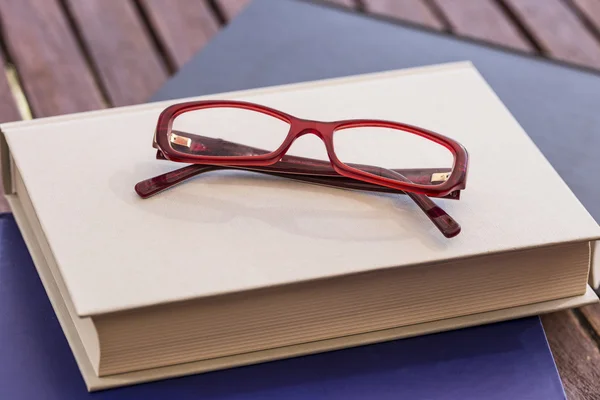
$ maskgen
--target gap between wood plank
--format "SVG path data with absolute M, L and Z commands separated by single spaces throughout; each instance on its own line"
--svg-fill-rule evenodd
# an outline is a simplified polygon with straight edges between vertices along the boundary
M 134 3 L 130 1 L 87 0 L 83 2 L 79 0 L 63 0 L 63 5 L 71 18 L 71 22 L 92 65 L 105 95 L 112 106 L 122 106 L 141 103 L 147 100 L 167 79 L 167 72 L 163 60 L 156 50 Z
M 441 8 L 436 4 L 434 0 L 422 0 L 428 6 L 431 11 L 436 17 L 442 23 L 444 32 L 451 33 L 451 25 L 450 21 Z
M 561 0 L 545 0 L 541 2 L 534 0 L 501 0 L 509 8 L 535 39 L 546 54 L 556 59 L 593 68 L 600 69 L 600 43 L 568 6 Z
M 245 7 L 247 7 L 251 0 L 211 0 L 212 4 L 215 9 L 218 9 L 223 23 L 227 23 L 237 16 Z
M 442 18 L 439 18 L 432 8 L 431 3 L 424 0 L 363 0 L 364 11 L 368 14 L 372 14 L 379 15 L 409 22 L 425 26 L 438 30 L 445 30 L 448 26 Z
M 212 11 L 215 16 L 216 19 L 221 27 L 227 24 L 228 20 L 228 19 L 224 12 L 219 5 L 216 0 L 207 0 L 208 6 Z
M 173 74 L 179 69 L 174 57 L 170 54 L 164 43 L 161 40 L 158 33 L 154 28 L 151 18 L 143 4 L 138 0 L 131 0 L 139 15 L 147 32 L 156 53 L 160 55 L 167 72 L 169 76 Z
M 4 73 L 0 78 L 0 123 L 20 120 L 25 117 L 31 115 L 28 103 L 20 85 L 20 79 L 6 47 L 3 36 L 4 32 L 0 31 L 0 64 Z M 21 111 L 20 106 L 24 104 L 25 108 Z
M 515 14 L 511 8 L 506 6 L 506 4 L 501 0 L 496 0 L 496 3 L 498 6 L 519 32 L 528 42 L 536 53 L 541 53 L 543 52 L 542 48 L 533 35 L 529 31 L 520 21 L 519 17 Z
M 71 31 L 76 41 L 78 47 L 81 53 L 84 57 L 88 68 L 91 72 L 97 87 L 102 97 L 103 106 L 106 107 L 110 105 L 109 97 L 106 89 L 103 84 L 98 70 L 85 44 L 85 42 L 79 30 L 72 14 L 69 8 L 66 0 L 58 0 L 64 14 L 66 18 Z
M 479 0 L 476 2 L 470 2 L 468 8 L 463 0 L 432 0 L 445 16 L 450 23 L 451 31 L 463 36 L 470 37 L 523 51 L 531 52 L 534 51 L 534 47 L 511 20 L 509 15 L 506 15 L 503 9 L 493 0 Z
M 583 23 L 586 27 L 596 38 L 600 42 L 600 0 L 565 0 L 567 5 Z
M 16 84 L 16 75 L 14 72 L 14 68 L 8 64 L 8 62 L 4 60 L 1 50 L 0 53 L 0 64 L 5 75 L 0 75 L 0 122 L 6 122 L 20 120 L 17 97 L 12 87 Z M 0 191 L 0 213 L 10 212 L 10 207 L 3 194 L 3 191 Z M 2 183 L 2 179 L 0 175 L 0 188 Z
M 595 329 L 597 326 L 596 321 L 589 318 L 596 315 L 600 315 L 599 311 L 600 307 L 600 304 L 596 303 L 588 306 L 575 309 L 573 311 L 583 329 L 586 331 L 590 338 L 594 341 L 600 354 L 600 336 L 599 332 Z
M 21 79 L 23 89 L 28 99 L 34 116 L 48 116 L 97 109 L 103 106 L 102 96 L 92 74 L 79 48 L 59 3 L 54 0 L 21 0 L 17 2 L 5 1 L 0 2 L 6 46 Z M 62 60 L 59 66 L 55 65 L 55 60 Z
M 15 67 L 9 64 L 5 64 L 4 68 L 8 84 L 8 90 L 14 101 L 18 117 L 7 119 L 5 119 L 5 111 L 0 112 L 0 122 L 16 121 L 20 119 L 25 120 L 30 120 L 33 118 L 29 104 L 23 90 Z
M 221 24 L 211 5 L 208 0 L 180 0 L 176 2 L 167 0 L 137 0 L 138 9 L 143 16 L 147 27 L 151 32 L 156 46 L 169 64 L 169 72 L 174 73 L 210 41 L 213 36 L 218 33 Z

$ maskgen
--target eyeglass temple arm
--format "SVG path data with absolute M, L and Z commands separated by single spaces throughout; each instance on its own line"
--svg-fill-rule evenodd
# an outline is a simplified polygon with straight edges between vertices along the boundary
M 363 190 L 387 192 L 401 194 L 406 194 L 421 208 L 436 227 L 448 238 L 455 236 L 460 232 L 460 225 L 441 208 L 436 205 L 431 199 L 426 196 L 413 193 L 400 191 L 354 180 L 343 177 L 336 178 L 324 176 L 312 175 L 293 174 L 276 172 L 265 169 L 257 169 L 253 167 L 252 171 L 285 178 L 335 187 Z M 136 192 L 143 198 L 147 198 L 203 173 L 223 169 L 241 169 L 236 167 L 193 164 L 140 182 L 135 187 Z
M 406 195 L 406 192 L 399 190 L 352 179 L 339 175 L 328 175 L 308 174 L 284 171 L 277 168 L 271 168 L 283 162 L 279 162 L 273 165 L 262 167 L 216 166 L 210 165 L 194 164 L 139 182 L 135 188 L 137 193 L 143 198 L 147 198 L 159 193 L 186 180 L 205 172 L 223 169 L 233 169 L 246 170 L 289 179 L 340 188 L 391 193 Z M 460 197 L 460 191 L 454 191 L 443 198 L 458 200 Z
M 329 162 L 307 158 L 286 155 L 277 163 L 264 167 L 245 168 L 254 171 L 288 178 L 331 186 L 364 190 L 379 191 L 407 194 L 420 207 L 439 230 L 447 237 L 456 236 L 460 231 L 460 225 L 432 201 L 429 197 L 417 193 L 399 191 L 368 183 L 342 177 L 333 169 Z M 267 151 L 227 141 L 177 131 L 173 131 L 175 137 L 180 136 L 187 147 L 196 152 L 210 152 L 210 155 L 238 156 L 243 155 L 256 155 L 269 153 Z M 210 170 L 240 167 L 228 166 L 221 167 L 198 165 L 191 165 L 138 183 L 135 188 L 137 193 L 144 198 L 148 197 L 199 174 Z M 434 174 L 442 174 L 449 173 L 450 169 L 415 169 L 391 170 L 369 166 L 355 165 L 372 173 L 411 183 L 422 181 L 426 177 L 426 182 L 430 182 Z M 460 191 L 456 191 L 448 197 L 458 199 Z M 156 158 L 165 158 L 159 149 Z M 181 145 L 176 141 L 173 145 Z
M 423 211 L 432 222 L 441 232 L 445 237 L 450 238 L 459 234 L 461 230 L 460 225 L 440 207 L 435 204 L 428 196 L 411 192 L 405 192 Z M 394 178 L 408 183 L 412 183 L 403 176 L 394 170 L 386 170 L 388 176 L 393 175 Z

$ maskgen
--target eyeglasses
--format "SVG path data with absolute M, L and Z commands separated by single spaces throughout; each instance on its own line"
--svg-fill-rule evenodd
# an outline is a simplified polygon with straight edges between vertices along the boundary
M 190 164 L 184 167 L 138 183 L 134 188 L 140 197 L 147 198 L 202 173 L 223 169 L 240 169 L 332 187 L 390 193 L 406 194 L 419 206 L 438 229 L 448 238 L 456 236 L 460 231 L 460 225 L 429 198 L 434 197 L 458 200 L 462 189 L 466 187 L 468 155 L 464 147 L 456 141 L 425 129 L 392 121 L 363 119 L 326 122 L 302 119 L 262 105 L 237 101 L 197 101 L 171 105 L 160 114 L 154 136 L 153 147 L 157 149 L 157 158 Z M 312 140 L 296 140 L 309 133 Z M 313 140 L 321 140 L 325 146 L 316 146 Z

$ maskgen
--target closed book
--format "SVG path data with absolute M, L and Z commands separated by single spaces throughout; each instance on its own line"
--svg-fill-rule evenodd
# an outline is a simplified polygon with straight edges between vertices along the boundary
M 84 382 L 13 217 L 4 213 L 0 218 L 0 342 L 0 395 L 5 399 L 79 400 L 92 398 L 97 400 L 154 399 L 202 400 L 267 399 L 387 399 L 408 398 L 416 400 L 438 398 L 463 400 L 527 399 L 559 400 L 566 398 L 539 319 L 532 317 L 440 333 L 271 362 L 137 385 L 87 394 Z
M 530 315 L 579 305 L 598 300 L 586 283 L 600 229 L 470 63 L 450 64 L 214 95 L 202 99 L 236 99 L 262 104 L 305 118 L 324 120 L 363 118 L 395 120 L 440 132 L 464 144 L 471 157 L 468 186 L 459 200 L 435 199 L 462 224 L 462 233 L 453 239 L 444 238 L 406 196 L 336 189 L 241 171 L 215 171 L 149 199 L 141 200 L 132 189 L 136 182 L 181 167 L 175 163 L 157 160 L 150 143 L 159 113 L 172 101 L 2 125 L 5 192 L 90 390 L 360 345 Z M 324 147 L 314 134 L 300 138 L 303 149 L 316 154 Z M 381 157 L 395 157 L 383 146 Z

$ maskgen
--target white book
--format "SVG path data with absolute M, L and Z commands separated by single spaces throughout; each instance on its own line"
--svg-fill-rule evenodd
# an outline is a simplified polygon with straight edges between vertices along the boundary
M 227 93 L 182 100 L 221 99 L 256 102 L 305 119 L 332 120 L 363 118 L 399 121 L 438 132 L 465 145 L 470 157 L 468 183 L 459 200 L 433 199 L 462 225 L 462 232 L 453 239 L 445 239 L 407 196 L 330 188 L 244 171 L 213 171 L 148 199 L 140 199 L 132 189 L 137 182 L 182 167 L 179 163 L 156 159 L 151 143 L 158 116 L 171 101 L 13 123 L 2 124 L 2 169 L 7 197 L 89 389 L 95 390 L 502 320 L 579 306 L 598 300 L 588 283 L 598 277 L 589 271 L 600 267 L 599 227 L 471 64 L 464 62 Z M 323 151 L 323 143 L 314 135 L 299 138 L 305 148 Z

